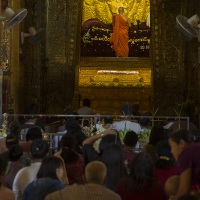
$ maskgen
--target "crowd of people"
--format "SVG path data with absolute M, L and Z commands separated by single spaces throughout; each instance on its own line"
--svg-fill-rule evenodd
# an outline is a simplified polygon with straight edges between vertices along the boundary
M 78 121 L 73 117 L 67 117 L 65 127 L 65 134 L 59 139 L 58 144 L 57 151 L 52 154 L 50 150 L 49 142 L 42 137 L 42 128 L 30 123 L 26 130 L 17 130 L 10 125 L 10 132 L 5 139 L 6 150 L 0 153 L 0 200 L 59 200 L 64 199 L 83 200 L 94 199 L 101 200 L 106 199 L 115 200 L 143 200 L 150 199 L 163 200 L 199 199 L 200 177 L 200 161 L 199 156 L 200 144 L 191 130 L 181 129 L 174 131 L 170 128 L 173 124 L 171 122 L 169 127 L 162 124 L 157 124 L 152 127 L 149 120 L 147 118 L 137 122 L 126 121 L 126 127 L 128 130 L 122 140 L 119 134 L 120 126 L 124 125 L 124 121 L 112 123 L 109 119 L 109 127 L 105 124 L 107 128 L 101 132 L 88 137 L 84 134 Z M 149 142 L 139 152 L 137 148 L 139 131 L 148 128 L 150 132 Z M 94 148 L 94 144 L 98 141 L 98 147 Z

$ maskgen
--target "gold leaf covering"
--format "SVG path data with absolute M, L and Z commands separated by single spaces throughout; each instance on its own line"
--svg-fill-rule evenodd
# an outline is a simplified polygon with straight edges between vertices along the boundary
M 112 22 L 112 16 L 118 13 L 118 8 L 120 7 L 124 7 L 125 11 L 125 15 L 127 15 L 133 24 L 137 24 L 137 19 L 141 22 L 146 22 L 148 14 L 150 13 L 150 4 L 149 0 L 84 0 L 83 5 L 83 19 L 82 23 L 83 23 L 89 19 L 98 19 L 104 23 L 107 24 L 111 24 Z

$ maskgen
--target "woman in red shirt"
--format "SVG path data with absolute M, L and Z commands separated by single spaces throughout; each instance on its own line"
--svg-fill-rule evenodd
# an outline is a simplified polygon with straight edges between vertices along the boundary
M 167 199 L 164 189 L 160 183 L 158 182 L 154 176 L 154 163 L 152 157 L 147 153 L 144 152 L 137 154 L 135 158 L 132 162 L 130 166 L 130 173 L 128 177 L 121 179 L 118 183 L 116 190 L 117 193 L 121 196 L 122 200 L 134 200 L 132 199 L 143 200 L 150 199 L 163 200 Z
M 188 130 L 180 130 L 171 134 L 169 137 L 169 142 L 171 149 L 171 151 L 174 157 L 177 161 L 179 178 L 180 180 L 176 197 L 177 198 L 183 195 L 190 193 L 190 191 L 198 191 L 200 187 L 200 161 L 199 157 L 200 147 L 200 143 L 192 143 L 192 136 L 189 132 Z

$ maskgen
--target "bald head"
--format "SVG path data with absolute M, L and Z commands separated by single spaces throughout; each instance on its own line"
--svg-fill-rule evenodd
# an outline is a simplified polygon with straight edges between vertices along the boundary
M 85 173 L 86 181 L 90 183 L 94 183 L 103 184 L 106 176 L 107 171 L 106 167 L 102 162 L 98 161 L 95 161 L 91 162 L 87 165 L 85 169 Z
M 119 13 L 122 14 L 124 13 L 124 8 L 123 7 L 119 7 L 118 10 Z

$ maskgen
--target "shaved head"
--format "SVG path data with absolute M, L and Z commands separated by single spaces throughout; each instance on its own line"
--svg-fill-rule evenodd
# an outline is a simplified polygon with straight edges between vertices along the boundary
M 123 7 L 119 7 L 118 10 L 119 13 L 124 13 L 124 8 Z
M 95 161 L 91 162 L 87 165 L 85 169 L 85 173 L 86 181 L 90 183 L 96 183 L 103 184 L 106 176 L 107 171 L 106 167 L 103 162 L 98 161 Z

